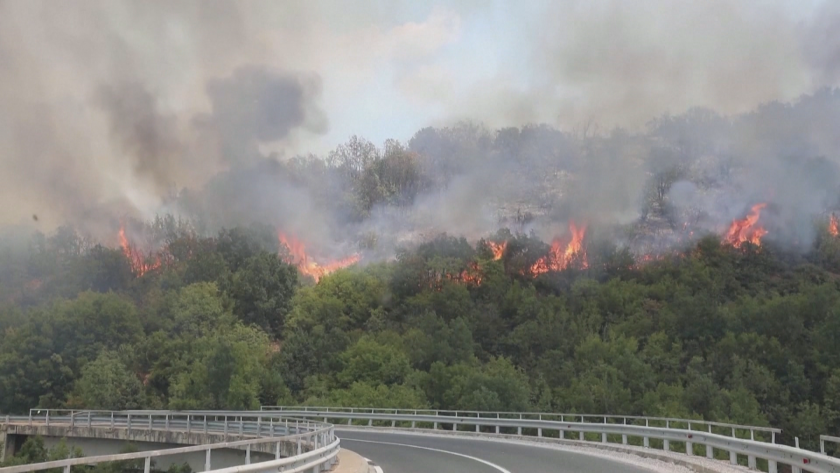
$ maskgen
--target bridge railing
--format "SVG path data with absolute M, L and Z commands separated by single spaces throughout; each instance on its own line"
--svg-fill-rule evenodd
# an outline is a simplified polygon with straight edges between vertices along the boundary
M 304 419 L 297 419 L 275 413 L 267 415 L 261 412 L 249 411 L 177 411 L 155 410 L 105 411 L 93 410 L 41 409 L 30 409 L 28 417 L 12 417 L 16 422 L 42 423 L 48 426 L 57 424 L 68 425 L 72 427 L 107 427 L 111 428 L 180 430 L 188 433 L 199 432 L 221 432 L 225 435 L 229 434 L 263 436 L 274 436 L 292 433 L 305 433 L 321 428 L 322 424 Z
M 541 441 L 550 441 L 546 437 L 552 436 L 556 441 L 571 440 L 602 448 L 625 448 L 654 447 L 653 439 L 665 451 L 674 451 L 673 447 L 688 455 L 704 455 L 713 460 L 720 451 L 733 464 L 738 464 L 739 458 L 744 459 L 750 468 L 756 469 L 760 466 L 771 473 L 777 473 L 779 464 L 790 466 L 793 473 L 840 473 L 840 459 L 816 452 L 775 443 L 779 429 L 682 419 L 628 416 L 612 416 L 575 414 L 420 410 L 360 408 L 335 408 L 304 406 L 263 406 L 262 411 L 266 413 L 279 413 L 300 418 L 322 419 L 359 427 L 381 427 L 444 430 L 454 435 L 502 434 L 536 438 Z M 840 438 L 824 436 L 820 440 L 840 442 Z M 737 432 L 749 433 L 738 437 Z
M 10 425 L 67 427 L 71 430 L 77 427 L 126 429 L 130 432 L 140 430 L 159 430 L 192 433 L 211 433 L 224 435 L 225 441 L 170 449 L 78 458 L 0 468 L 0 473 L 24 473 L 59 468 L 69 473 L 72 466 L 144 459 L 144 473 L 150 473 L 151 459 L 200 451 L 205 452 L 205 470 L 217 473 L 244 473 L 276 469 L 286 473 L 310 471 L 317 473 L 333 466 L 340 448 L 340 441 L 335 435 L 334 426 L 327 423 L 252 412 L 241 412 L 231 415 L 222 412 L 162 411 L 108 411 L 33 409 L 28 416 L 4 416 L 0 420 Z M 212 450 L 233 449 L 245 450 L 244 464 L 234 467 L 212 470 Z M 251 464 L 251 451 L 267 444 L 273 447 L 275 459 Z M 238 435 L 241 440 L 227 441 L 228 435 Z

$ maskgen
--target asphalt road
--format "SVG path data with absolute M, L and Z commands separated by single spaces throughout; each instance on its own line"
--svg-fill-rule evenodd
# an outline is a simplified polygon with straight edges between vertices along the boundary
M 536 446 L 463 438 L 447 438 L 421 435 L 395 434 L 335 429 L 341 441 L 341 446 L 368 458 L 383 468 L 384 473 L 517 473 L 521 472 L 550 473 L 651 473 L 646 469 L 626 465 L 612 460 L 574 452 L 568 452 Z

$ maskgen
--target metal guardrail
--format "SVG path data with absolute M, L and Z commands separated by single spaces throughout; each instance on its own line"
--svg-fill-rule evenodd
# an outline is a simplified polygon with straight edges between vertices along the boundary
M 598 414 L 531 412 L 520 412 L 460 410 L 405 409 L 373 408 L 316 407 L 310 406 L 261 406 L 261 411 L 275 412 L 296 411 L 340 412 L 359 413 L 374 413 L 424 415 L 508 419 L 556 420 L 562 423 L 571 420 L 580 419 L 580 422 L 588 422 L 640 425 L 659 425 L 668 428 L 679 428 L 684 425 L 687 430 L 707 430 L 710 426 L 717 431 L 725 431 L 740 432 L 749 433 L 750 439 L 755 439 L 757 433 L 769 433 L 771 442 L 775 443 L 776 434 L 781 433 L 781 429 L 769 427 L 753 426 L 692 419 L 686 419 L 663 417 L 606 415 Z
M 462 427 L 474 427 L 475 432 L 490 429 L 499 434 L 503 429 L 508 433 L 515 431 L 518 436 L 543 437 L 545 432 L 558 432 L 558 439 L 566 439 L 568 435 L 577 434 L 577 440 L 586 441 L 586 434 L 598 434 L 600 442 L 586 442 L 594 446 L 617 443 L 608 440 L 621 438 L 621 444 L 627 445 L 631 439 L 650 449 L 652 439 L 661 440 L 664 450 L 671 451 L 670 444 L 674 442 L 685 443 L 685 455 L 695 455 L 695 446 L 705 446 L 705 457 L 713 459 L 715 450 L 728 453 L 730 463 L 737 464 L 739 456 L 746 457 L 748 466 L 756 470 L 758 459 L 765 460 L 769 473 L 778 473 L 778 464 L 789 465 L 793 473 L 840 473 L 840 459 L 826 455 L 823 448 L 820 453 L 794 447 L 775 443 L 775 435 L 781 430 L 771 428 L 679 419 L 625 416 L 603 416 L 572 414 L 459 411 L 409 410 L 394 409 L 263 406 L 262 411 L 266 413 L 280 413 L 301 418 L 313 418 L 345 421 L 351 426 L 355 420 L 373 428 L 374 423 L 395 428 L 403 427 L 436 429 L 450 426 L 452 433 L 465 432 Z M 820 441 L 833 441 L 840 442 L 840 438 L 823 436 Z M 749 439 L 736 436 L 738 431 L 749 432 Z M 764 441 L 756 437 L 756 432 L 771 437 Z M 715 431 L 725 430 L 733 435 L 724 435 Z
M 171 431 L 181 433 L 207 433 L 222 434 L 225 442 L 159 450 L 78 458 L 0 468 L 0 473 L 25 473 L 63 467 L 64 473 L 70 473 L 71 466 L 144 459 L 144 473 L 150 473 L 151 459 L 200 451 L 205 451 L 205 470 L 217 473 L 246 473 L 273 469 L 287 473 L 310 471 L 317 473 L 332 466 L 340 449 L 340 441 L 335 435 L 334 428 L 331 424 L 256 412 L 241 412 L 231 415 L 223 412 L 163 411 L 77 411 L 42 409 L 32 409 L 28 416 L 6 416 L 0 420 L 8 424 L 35 426 L 63 426 L 72 429 L 78 427 L 118 429 L 126 429 L 130 431 Z M 212 451 L 219 449 L 245 449 L 245 464 L 233 467 L 212 470 Z M 274 444 L 275 459 L 251 464 L 251 449 L 264 444 Z M 228 435 L 253 438 L 227 442 Z M 293 455 L 282 458 L 281 454 L 284 444 Z

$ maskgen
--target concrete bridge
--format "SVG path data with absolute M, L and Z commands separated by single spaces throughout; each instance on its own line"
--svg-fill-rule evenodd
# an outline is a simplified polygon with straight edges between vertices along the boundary
M 314 421 L 283 418 L 279 415 L 201 415 L 164 411 L 150 411 L 118 412 L 33 410 L 29 416 L 7 417 L 0 428 L 4 442 L 2 458 L 16 454 L 28 437 L 41 436 L 47 446 L 53 446 L 65 437 L 69 446 L 82 448 L 86 456 L 53 462 L 2 468 L 3 473 L 19 473 L 61 467 L 68 473 L 71 466 L 118 461 L 144 459 L 145 473 L 149 473 L 153 460 L 157 468 L 165 469 L 174 464 L 188 463 L 194 471 L 248 472 L 288 467 L 285 471 L 324 471 L 335 464 L 339 450 L 339 443 L 330 424 Z M 133 453 L 118 453 L 129 443 L 139 451 Z
M 337 432 L 350 447 L 384 465 L 389 473 L 409 473 L 446 470 L 473 473 L 491 471 L 555 471 L 572 473 L 673 471 L 676 466 L 695 472 L 714 473 L 743 471 L 739 465 L 772 473 L 782 471 L 820 473 L 840 473 L 840 460 L 826 453 L 824 442 L 839 442 L 837 437 L 823 436 L 819 453 L 776 443 L 778 429 L 692 420 L 645 417 L 569 414 L 308 407 L 267 407 L 262 411 L 187 411 L 76 412 L 34 411 L 28 416 L 7 418 L 3 428 L 10 454 L 21 445 L 25 436 L 38 435 L 54 439 L 71 435 L 75 442 L 95 442 L 100 449 L 115 448 L 128 440 L 145 451 L 116 455 L 97 449 L 106 455 L 0 469 L 0 473 L 23 473 L 61 467 L 68 473 L 71 466 L 121 460 L 145 459 L 145 473 L 149 473 L 152 459 L 161 466 L 186 461 L 197 471 L 244 473 L 253 471 L 318 472 L 333 468 L 340 453 Z M 651 459 L 657 466 L 653 469 L 634 464 L 635 459 Z M 360 462 L 349 473 L 368 473 L 370 467 Z

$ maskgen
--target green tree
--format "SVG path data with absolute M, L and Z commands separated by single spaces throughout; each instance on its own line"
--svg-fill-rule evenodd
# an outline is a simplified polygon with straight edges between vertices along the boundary
M 141 408 L 143 399 L 142 393 L 143 387 L 137 376 L 130 372 L 114 351 L 104 350 L 95 360 L 85 365 L 78 380 L 76 381 L 74 389 L 76 397 L 81 407 L 89 409 L 122 410 Z
M 233 300 L 233 313 L 246 324 L 255 324 L 267 332 L 279 336 L 282 330 L 285 319 L 291 308 L 292 299 L 298 282 L 298 273 L 296 268 L 281 261 L 275 254 L 260 252 L 246 260 L 240 269 L 232 274 L 226 292 Z
M 348 386 L 353 383 L 359 381 L 375 385 L 382 384 L 386 385 L 401 384 L 405 379 L 410 370 L 410 366 L 408 356 L 396 347 L 382 344 L 368 337 L 363 337 L 358 342 L 351 346 L 341 356 L 344 367 L 337 375 L 338 381 L 344 386 Z

